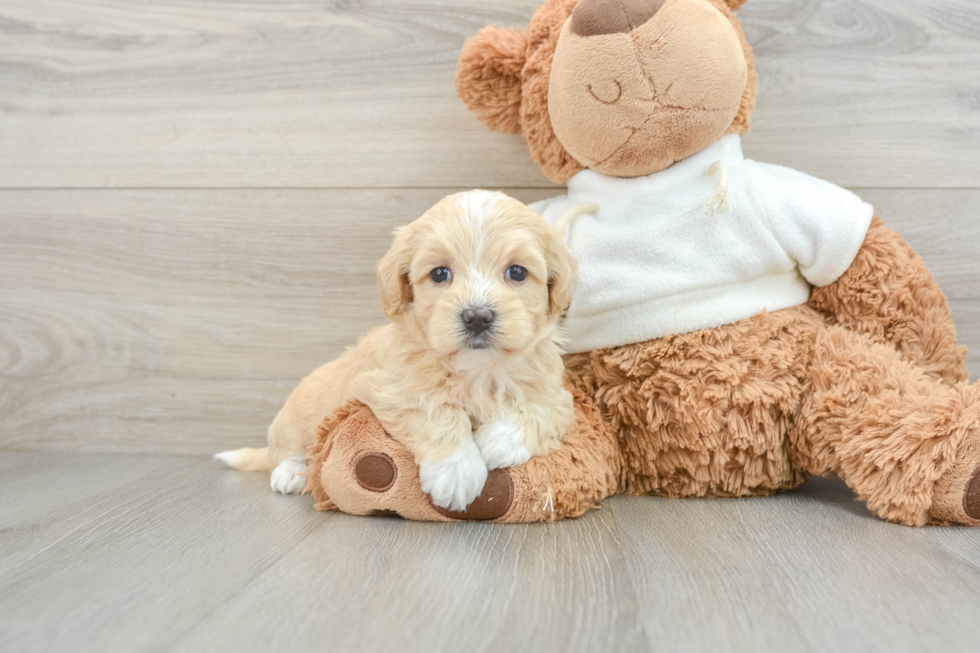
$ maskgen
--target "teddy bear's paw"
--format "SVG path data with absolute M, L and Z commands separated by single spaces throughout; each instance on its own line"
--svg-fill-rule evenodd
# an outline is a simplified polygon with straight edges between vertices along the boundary
M 422 462 L 419 466 L 419 474 L 422 490 L 431 497 L 433 503 L 436 507 L 454 511 L 463 510 L 479 496 L 487 480 L 488 468 L 475 443 L 470 442 L 444 460 Z
M 301 494 L 307 483 L 306 475 L 307 467 L 304 457 L 292 457 L 282 462 L 272 471 L 270 484 L 272 491 L 284 494 Z
M 489 470 L 510 467 L 519 466 L 527 462 L 531 457 L 530 452 L 524 443 L 522 428 L 513 419 L 506 419 L 480 426 L 474 434 L 474 440 L 486 465 Z

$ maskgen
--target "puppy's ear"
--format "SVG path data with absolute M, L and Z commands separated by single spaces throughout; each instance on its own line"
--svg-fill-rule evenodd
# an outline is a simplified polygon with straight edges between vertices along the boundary
M 387 317 L 392 320 L 403 311 L 414 299 L 409 275 L 413 248 L 413 239 L 409 227 L 402 227 L 395 230 L 395 239 L 387 254 L 380 260 L 377 266 L 377 280 L 380 291 L 382 306 Z
M 723 0 L 725 4 L 727 4 L 730 9 L 735 10 L 739 9 L 747 0 Z
M 477 113 L 480 120 L 493 130 L 505 133 L 517 134 L 520 129 L 520 116 L 522 72 L 527 57 L 528 43 L 527 36 L 523 31 L 490 26 L 482 29 L 477 35 L 466 42 L 460 57 L 456 81 L 457 93 L 469 109 Z
M 545 254 L 548 270 L 549 314 L 555 316 L 562 314 L 570 305 L 574 292 L 577 263 L 570 251 L 564 243 L 562 231 L 555 226 L 546 223 Z

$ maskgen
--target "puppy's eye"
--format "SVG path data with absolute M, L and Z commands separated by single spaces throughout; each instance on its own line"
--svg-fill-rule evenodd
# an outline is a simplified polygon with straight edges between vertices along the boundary
M 437 267 L 430 272 L 430 277 L 433 282 L 437 284 L 441 284 L 449 281 L 452 277 L 451 271 L 445 267 Z
M 506 275 L 507 279 L 517 282 L 522 282 L 526 280 L 528 273 L 524 267 L 518 265 L 514 265 L 507 268 Z

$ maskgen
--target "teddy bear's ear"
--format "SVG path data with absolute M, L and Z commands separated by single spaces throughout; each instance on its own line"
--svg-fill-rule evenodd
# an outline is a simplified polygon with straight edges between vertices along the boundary
M 735 10 L 739 9 L 747 0 L 724 0 L 725 4 L 727 4 L 730 9 Z
M 489 26 L 484 28 L 473 38 L 466 42 L 459 60 L 459 68 L 456 79 L 456 91 L 469 109 L 477 113 L 480 120 L 495 131 L 516 134 L 520 129 L 520 115 L 522 72 L 526 59 L 528 46 L 527 36 L 523 31 Z

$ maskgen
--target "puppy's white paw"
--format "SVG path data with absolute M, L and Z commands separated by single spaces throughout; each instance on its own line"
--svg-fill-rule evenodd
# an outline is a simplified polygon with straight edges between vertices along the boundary
M 489 470 L 522 465 L 530 459 L 531 455 L 524 443 L 523 433 L 519 425 L 511 418 L 483 425 L 474 433 L 474 439 Z
M 423 491 L 430 495 L 435 506 L 454 511 L 462 510 L 476 499 L 482 491 L 487 478 L 487 467 L 476 445 L 470 442 L 446 459 L 439 461 L 420 463 L 419 471 Z
M 272 470 L 270 484 L 272 491 L 284 494 L 298 494 L 302 492 L 307 483 L 306 475 L 307 467 L 304 457 L 293 457 L 284 461 Z

